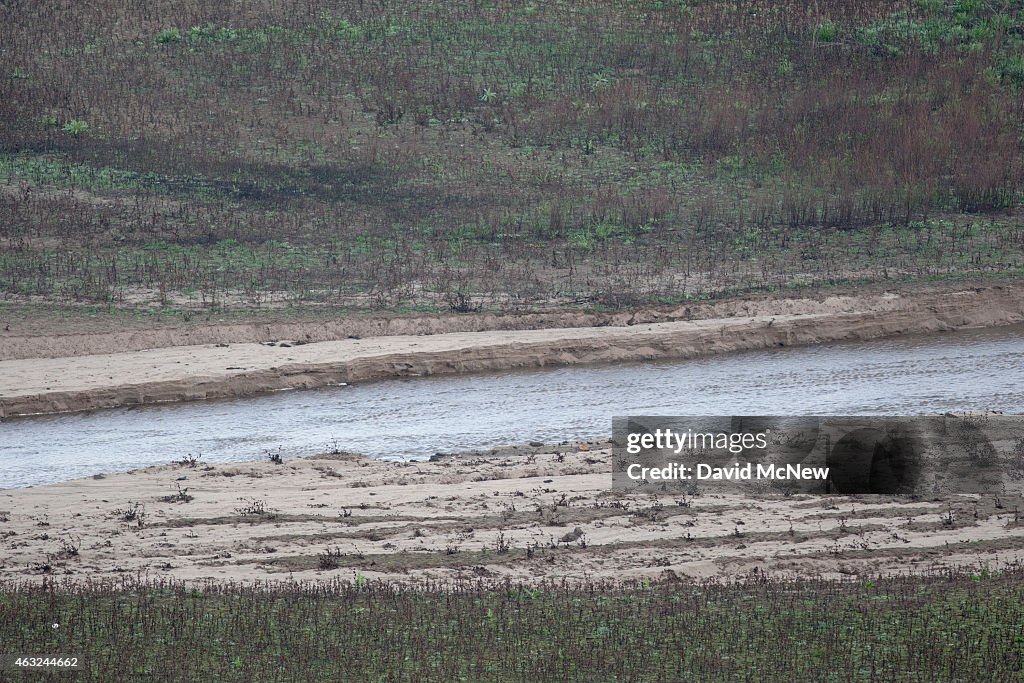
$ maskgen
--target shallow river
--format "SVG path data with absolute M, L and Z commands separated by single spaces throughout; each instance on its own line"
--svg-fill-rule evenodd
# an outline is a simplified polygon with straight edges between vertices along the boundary
M 748 352 L 683 361 L 565 368 L 508 373 L 382 381 L 363 385 L 289 392 L 243 400 L 105 410 L 94 413 L 13 419 L 0 422 L 0 488 L 22 487 L 170 462 L 192 453 L 211 463 L 266 458 L 265 450 L 281 448 L 286 456 L 317 453 L 334 447 L 380 457 L 409 458 L 537 440 L 547 442 L 610 436 L 613 415 L 675 415 L 918 414 L 987 409 L 1024 413 L 1024 325 L 877 341 Z

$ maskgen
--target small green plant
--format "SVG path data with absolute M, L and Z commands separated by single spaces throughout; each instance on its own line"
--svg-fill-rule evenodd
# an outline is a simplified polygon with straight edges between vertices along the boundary
M 217 42 L 223 43 L 228 42 L 232 42 L 238 39 L 239 35 L 235 29 L 228 27 L 220 27 L 214 32 L 213 39 Z
M 181 31 L 173 27 L 169 29 L 164 29 L 157 34 L 157 42 L 163 45 L 169 45 L 172 43 L 181 43 Z
M 831 43 L 837 38 L 838 28 L 832 21 L 825 21 L 817 26 L 815 30 L 815 38 L 818 42 L 827 43 Z
M 345 19 L 341 19 L 338 23 L 336 31 L 338 36 L 344 39 L 353 41 L 362 39 L 365 36 L 363 30 L 357 25 Z
M 196 43 L 213 37 L 214 27 L 211 23 L 204 26 L 194 26 L 189 29 L 188 36 L 189 43 Z
M 180 30 L 176 26 L 159 31 L 156 37 L 156 42 L 159 44 L 167 44 L 180 43 L 182 40 L 182 35 Z
M 1018 54 L 1004 60 L 999 68 L 1001 79 L 1015 88 L 1020 88 L 1024 87 L 1024 55 Z
M 67 134 L 76 137 L 81 136 L 87 133 L 89 129 L 87 121 L 75 119 L 67 122 L 62 126 L 62 131 Z

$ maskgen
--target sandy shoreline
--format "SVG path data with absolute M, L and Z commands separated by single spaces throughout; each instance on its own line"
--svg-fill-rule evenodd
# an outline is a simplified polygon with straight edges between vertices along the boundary
M 741 302 L 733 302 L 727 317 L 679 320 L 694 313 L 685 309 L 658 314 L 669 322 L 639 322 L 627 316 L 617 326 L 553 328 L 381 336 L 309 342 L 303 339 L 258 343 L 219 343 L 53 358 L 24 358 L 0 361 L 0 417 L 81 410 L 148 403 L 242 397 L 284 389 L 307 388 L 388 378 L 602 362 L 681 358 L 724 352 L 845 340 L 864 340 L 897 335 L 1024 322 L 1024 286 L 1005 285 L 904 295 L 893 293 L 828 298 L 824 300 L 788 299 L 759 301 L 744 310 Z
M 857 576 L 958 567 L 998 567 L 1024 560 L 1023 501 L 992 496 L 919 498 L 823 497 L 759 497 L 705 493 L 686 497 L 612 493 L 608 444 L 515 447 L 445 458 L 435 462 L 388 462 L 341 454 L 274 462 L 172 464 L 38 487 L 0 491 L 0 578 L 149 575 L 193 581 L 214 580 L 265 581 L 366 576 L 409 582 L 473 577 L 521 580 L 657 578 L 665 580 L 769 574 L 781 576 Z M 1016 323 L 1024 320 L 1024 285 L 905 294 L 889 293 L 810 300 L 760 301 L 745 311 L 739 301 L 720 317 L 675 320 L 686 311 L 664 312 L 666 322 L 623 320 L 620 325 L 383 336 L 304 343 L 215 343 L 55 358 L 25 358 L 0 362 L 0 415 L 254 394 L 271 390 L 391 377 L 671 357 Z
M 905 497 L 739 496 L 704 492 L 686 497 L 611 493 L 610 451 L 605 444 L 510 448 L 428 462 L 397 463 L 344 455 L 288 460 L 283 463 L 175 464 L 33 488 L 0 491 L 0 577 L 95 577 L 139 574 L 188 580 L 269 581 L 363 576 L 400 581 L 486 577 L 538 582 L 546 578 L 733 578 L 757 571 L 778 576 L 858 576 L 959 567 L 998 567 L 1024 559 L 1024 522 L 1020 522 L 1020 501 L 987 496 L 917 499 Z

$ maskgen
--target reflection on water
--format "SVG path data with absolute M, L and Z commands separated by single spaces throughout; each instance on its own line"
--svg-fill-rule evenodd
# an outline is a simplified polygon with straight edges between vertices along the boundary
M 281 446 L 288 455 L 313 454 L 334 447 L 381 457 L 406 458 L 536 440 L 547 442 L 609 436 L 612 415 L 676 415 L 921 414 L 987 409 L 1024 413 L 1024 326 L 877 341 L 747 352 L 686 361 L 568 368 L 495 374 L 383 381 L 364 385 L 280 393 L 251 399 L 109 410 L 86 414 L 15 419 L 0 423 L 0 488 L 26 486 L 169 462 L 199 452 L 208 463 L 260 459 L 264 450 Z

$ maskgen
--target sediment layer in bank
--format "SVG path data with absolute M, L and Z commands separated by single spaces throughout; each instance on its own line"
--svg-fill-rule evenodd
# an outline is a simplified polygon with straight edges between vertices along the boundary
M 72 411 L 163 402 L 242 397 L 286 389 L 309 388 L 390 378 L 608 362 L 684 358 L 717 353 L 848 340 L 867 340 L 892 336 L 1024 322 L 1024 285 L 1015 284 L 913 294 L 883 293 L 867 296 L 832 297 L 822 300 L 798 299 L 761 300 L 745 309 L 735 301 L 726 317 L 694 319 L 687 307 L 657 313 L 663 321 L 638 322 L 637 316 L 624 316 L 616 325 L 360 337 L 313 342 L 301 338 L 270 343 L 218 343 L 56 358 L 28 358 L 0 361 L 0 417 Z

